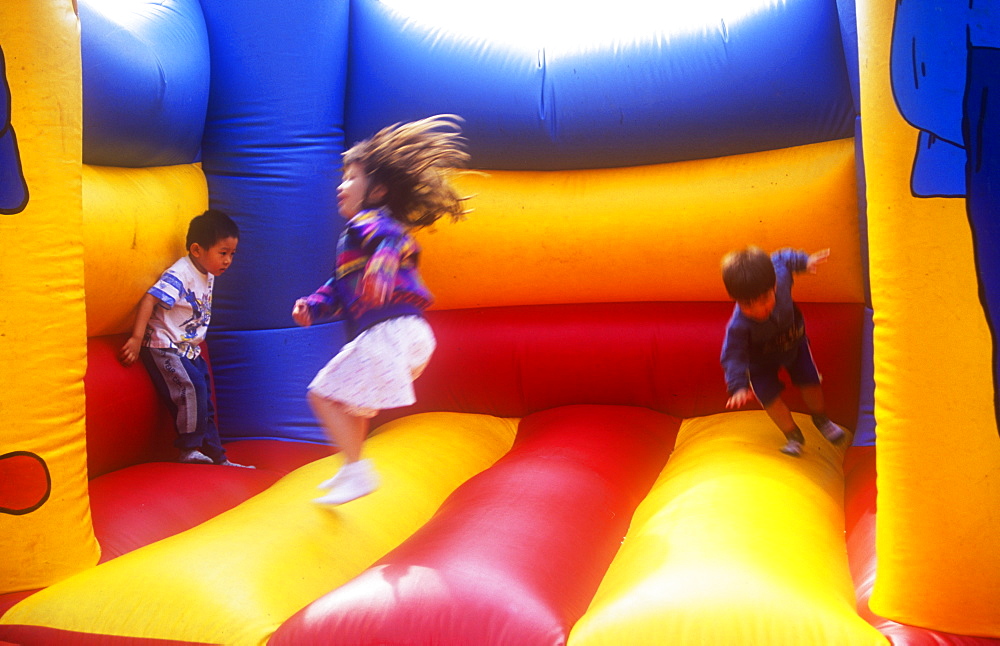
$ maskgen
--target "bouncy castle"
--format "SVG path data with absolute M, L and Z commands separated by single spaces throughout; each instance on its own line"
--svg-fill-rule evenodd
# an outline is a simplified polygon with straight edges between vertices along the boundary
M 409 0 L 4 0 L 0 7 L 0 553 L 0 644 L 321 644 L 805 646 L 1000 644 L 1000 454 L 997 331 L 1000 313 L 1000 5 L 982 0 L 708 0 L 703 3 Z M 345 341 L 341 322 L 299 328 L 290 317 L 293 302 L 328 279 L 342 222 L 335 203 L 343 150 L 385 126 L 444 112 L 462 116 L 472 169 L 454 180 L 473 210 L 466 220 L 419 231 L 424 277 L 437 298 L 428 314 L 439 348 L 417 386 L 417 404 L 376 417 L 365 450 L 384 480 L 376 493 L 330 510 L 310 502 L 343 459 L 324 439 L 304 397 L 309 380 Z M 210 206 L 228 212 L 242 229 L 238 258 L 218 282 L 208 343 L 218 420 L 230 457 L 255 470 L 176 463 L 170 416 L 141 366 L 123 367 L 116 358 L 140 296 L 183 251 L 187 221 Z M 727 251 L 748 245 L 832 252 L 818 274 L 798 277 L 795 285 L 833 420 L 851 431 L 851 442 L 825 443 L 792 388 L 786 392 L 807 441 L 799 459 L 780 454 L 781 436 L 759 406 L 730 411 L 718 355 L 732 305 L 722 285 L 718 262 Z

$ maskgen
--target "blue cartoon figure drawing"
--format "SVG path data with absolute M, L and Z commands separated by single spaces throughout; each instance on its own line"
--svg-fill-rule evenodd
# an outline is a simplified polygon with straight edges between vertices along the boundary
M 183 344 L 196 344 L 201 342 L 203 331 L 209 324 L 211 316 L 211 294 L 199 298 L 192 290 L 185 293 L 184 298 L 191 310 L 191 316 L 185 320 L 181 322 L 180 326 L 183 330 Z
M 6 73 L 6 64 L 3 50 L 0 48 L 0 214 L 12 214 L 22 212 L 28 202 L 28 188 L 24 177 L 14 129 L 11 123 L 11 95 Z
M 898 0 L 893 31 L 891 69 L 893 96 L 903 117 L 920 131 L 910 186 L 914 197 L 964 197 L 973 241 L 980 297 L 992 338 L 994 413 L 1000 429 L 1000 354 L 998 350 L 1000 322 L 1000 167 L 1000 0 L 936 1 Z

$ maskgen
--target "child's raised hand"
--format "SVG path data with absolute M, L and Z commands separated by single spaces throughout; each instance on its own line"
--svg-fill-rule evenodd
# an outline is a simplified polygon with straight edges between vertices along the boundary
M 743 388 L 732 394 L 727 401 L 726 406 L 727 409 L 731 409 L 740 408 L 749 401 L 751 397 L 751 393 L 749 389 Z
M 808 272 L 813 274 L 817 273 L 818 265 L 825 263 L 830 255 L 830 251 L 828 248 L 816 252 L 810 255 L 807 260 L 807 266 L 806 268 Z
M 299 299 L 295 302 L 292 313 L 292 316 L 296 323 L 301 326 L 306 327 L 310 326 L 312 322 L 311 312 L 305 299 Z

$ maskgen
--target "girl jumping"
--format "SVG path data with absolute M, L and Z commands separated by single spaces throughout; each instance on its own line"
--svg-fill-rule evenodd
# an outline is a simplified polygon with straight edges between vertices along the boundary
M 291 315 L 300 326 L 342 318 L 347 324 L 348 342 L 307 387 L 310 406 L 331 440 L 344 453 L 345 465 L 330 479 L 319 485 L 329 492 L 314 501 L 319 504 L 338 505 L 369 494 L 378 487 L 378 475 L 369 460 L 360 458 L 370 419 L 382 409 L 406 406 L 415 402 L 412 383 L 424 370 L 436 346 L 435 338 L 422 313 L 433 300 L 418 271 L 419 248 L 411 233 L 446 216 L 458 221 L 464 214 L 463 201 L 446 182 L 448 170 L 462 166 L 468 161 L 457 115 L 438 115 L 418 121 L 390 126 L 348 149 L 343 156 L 343 176 L 337 192 L 339 213 L 348 221 L 339 239 L 333 277 L 311 295 L 296 301 Z

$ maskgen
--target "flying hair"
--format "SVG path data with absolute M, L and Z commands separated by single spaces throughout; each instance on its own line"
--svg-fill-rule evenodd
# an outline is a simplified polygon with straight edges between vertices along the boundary
M 468 162 L 469 156 L 465 149 L 465 140 L 461 135 L 461 117 L 450 114 L 442 114 L 407 123 L 397 123 L 382 129 L 373 136 L 354 145 L 343 154 L 343 164 L 358 164 L 368 176 L 372 185 L 383 185 L 386 190 L 385 197 L 377 204 L 365 205 L 372 207 L 386 206 L 393 218 L 411 227 L 425 227 L 446 216 L 454 221 L 461 220 L 468 211 L 463 204 L 467 197 L 460 197 L 447 181 L 455 169 L 462 167 Z

